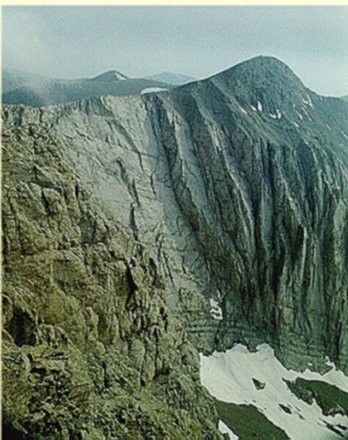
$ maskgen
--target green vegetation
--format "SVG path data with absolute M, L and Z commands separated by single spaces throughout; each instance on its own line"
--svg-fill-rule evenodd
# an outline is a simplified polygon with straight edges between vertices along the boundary
M 295 382 L 286 381 L 289 388 L 299 399 L 301 399 L 310 404 L 315 400 L 322 410 L 325 415 L 333 415 L 337 414 L 348 415 L 348 394 L 334 385 L 329 384 L 325 382 L 316 380 L 308 380 L 301 378 L 297 378 Z
M 239 438 L 241 440 L 278 440 L 289 439 L 285 432 L 271 422 L 253 405 L 241 405 L 223 402 L 215 399 L 215 402 L 219 417 Z

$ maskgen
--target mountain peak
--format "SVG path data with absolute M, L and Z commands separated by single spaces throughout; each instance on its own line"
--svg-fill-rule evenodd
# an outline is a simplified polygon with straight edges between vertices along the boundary
M 233 95 L 242 106 L 249 105 L 253 108 L 262 107 L 267 108 L 269 113 L 276 115 L 280 108 L 288 111 L 293 111 L 293 105 L 297 104 L 301 106 L 303 100 L 310 101 L 311 92 L 305 87 L 301 81 L 290 68 L 283 62 L 274 57 L 266 56 L 258 56 L 238 64 L 233 67 L 211 77 L 206 80 L 207 84 L 211 83 L 215 84 L 218 88 L 223 88 L 226 93 Z
M 115 70 L 110 70 L 108 71 L 103 73 L 97 76 L 90 79 L 90 81 L 105 82 L 115 82 L 128 79 L 128 77 L 127 77 L 121 73 Z
M 261 84 L 270 86 L 275 83 L 285 83 L 302 88 L 303 84 L 287 64 L 274 57 L 268 56 L 258 56 L 242 62 L 210 78 L 217 79 L 237 81 L 245 84 L 245 86 L 261 85 Z
M 235 69 L 239 66 L 253 66 L 276 67 L 291 70 L 288 65 L 279 59 L 273 56 L 261 55 L 259 55 L 243 61 L 234 66 Z

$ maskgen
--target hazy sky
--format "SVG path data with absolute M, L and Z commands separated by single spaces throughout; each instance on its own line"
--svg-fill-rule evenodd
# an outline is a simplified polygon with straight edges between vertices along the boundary
M 223 70 L 245 59 L 262 54 L 276 56 L 288 64 L 309 88 L 324 95 L 348 95 L 348 7 L 211 7 L 92 7 L 32 7 L 3 7 L 3 65 L 55 77 L 74 78 L 92 76 L 110 69 L 116 69 L 131 77 L 142 76 L 167 71 L 172 71 L 202 78 Z

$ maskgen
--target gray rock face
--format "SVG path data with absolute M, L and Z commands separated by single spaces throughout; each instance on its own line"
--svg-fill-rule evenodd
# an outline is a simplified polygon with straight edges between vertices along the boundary
M 261 341 L 271 342 L 277 354 L 288 366 L 303 367 L 309 360 L 319 369 L 326 354 L 344 370 L 348 369 L 347 305 L 348 261 L 348 157 L 348 106 L 343 100 L 318 96 L 306 88 L 287 66 L 272 58 L 259 57 L 206 80 L 186 85 L 170 92 L 132 97 L 101 97 L 61 106 L 33 109 L 18 106 L 4 108 L 5 126 L 17 126 L 31 122 L 48 124 L 62 144 L 76 171 L 103 204 L 104 210 L 132 229 L 134 236 L 150 246 L 152 256 L 159 264 L 167 283 L 171 307 L 184 324 L 197 348 L 204 351 L 228 348 L 238 340 L 252 346 Z
M 5 439 L 86 439 L 90 440 L 113 439 L 175 439 L 185 438 L 215 440 L 223 438 L 217 431 L 217 417 L 211 400 L 200 384 L 198 355 L 167 307 L 163 281 L 146 249 L 129 236 L 124 226 L 108 220 L 64 158 L 59 143 L 44 123 L 3 128 L 3 266 L 5 275 L 3 279 L 2 399 L 3 434 Z

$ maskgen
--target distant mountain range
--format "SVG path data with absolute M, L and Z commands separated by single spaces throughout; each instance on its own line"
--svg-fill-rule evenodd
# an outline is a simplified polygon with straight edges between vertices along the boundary
M 161 81 L 174 86 L 178 86 L 193 82 L 197 80 L 196 78 L 190 76 L 168 72 L 164 72 L 162 73 L 149 76 L 145 78 L 150 79 L 156 81 Z
M 116 70 L 111 70 L 100 74 L 92 78 L 70 79 L 57 79 L 15 70 L 4 69 L 3 73 L 2 96 L 2 102 L 5 104 L 22 104 L 36 107 L 53 104 L 59 104 L 78 100 L 94 96 L 111 95 L 136 95 L 141 94 L 145 89 L 145 93 L 153 91 L 165 90 L 194 81 L 194 78 L 169 72 L 162 73 L 148 77 L 142 78 L 130 78 Z

